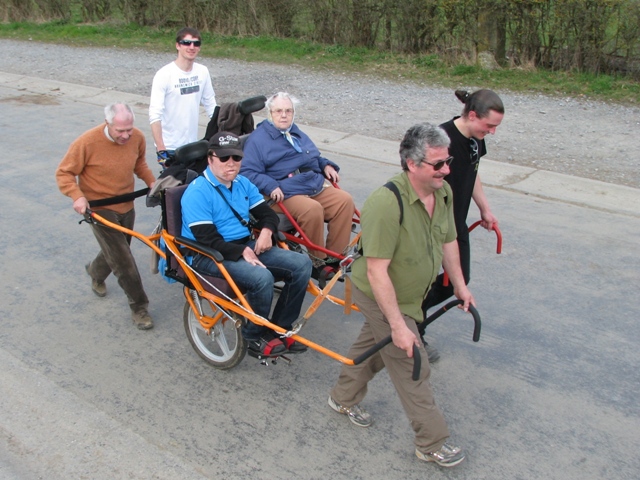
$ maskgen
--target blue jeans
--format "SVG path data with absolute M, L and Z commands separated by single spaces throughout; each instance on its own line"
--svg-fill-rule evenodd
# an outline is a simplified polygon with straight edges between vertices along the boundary
M 285 284 L 279 296 L 270 321 L 283 328 L 290 329 L 293 323 L 299 317 L 306 290 L 312 268 L 312 263 L 307 255 L 275 247 L 257 256 L 267 268 L 250 264 L 242 258 L 237 261 L 224 260 L 222 263 L 236 283 L 245 293 L 246 298 L 256 314 L 268 320 L 274 293 L 274 282 L 283 280 Z M 223 276 L 214 261 L 203 255 L 196 255 L 191 266 L 200 273 L 222 278 Z M 260 327 L 249 320 L 243 328 L 243 336 L 250 340 L 257 339 L 270 330 L 266 327 Z M 253 249 L 255 242 L 249 241 L 246 245 Z

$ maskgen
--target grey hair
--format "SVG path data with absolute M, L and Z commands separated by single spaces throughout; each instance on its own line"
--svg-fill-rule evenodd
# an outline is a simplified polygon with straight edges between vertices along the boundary
M 406 132 L 404 137 L 401 142 L 399 151 L 401 160 L 401 166 L 404 171 L 408 170 L 407 160 L 411 159 L 419 166 L 426 158 L 426 150 L 429 148 L 448 148 L 450 144 L 450 140 L 447 134 L 441 127 L 428 123 L 421 123 L 413 126 Z
M 287 92 L 277 92 L 277 93 L 268 98 L 266 102 L 267 114 L 267 118 L 270 123 L 273 123 L 271 112 L 271 107 L 274 102 L 278 99 L 288 99 L 291 101 L 294 112 L 294 119 L 295 117 L 296 106 L 300 104 L 300 100 Z
M 113 120 L 115 116 L 122 112 L 123 110 L 130 114 L 133 121 L 135 121 L 135 115 L 133 111 L 129 105 L 125 103 L 120 102 L 116 102 L 108 105 L 104 108 L 105 119 L 108 124 L 111 125 L 113 124 Z

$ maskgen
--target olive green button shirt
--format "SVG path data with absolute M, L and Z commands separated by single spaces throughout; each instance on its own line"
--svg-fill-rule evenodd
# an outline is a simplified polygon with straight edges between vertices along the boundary
M 439 272 L 443 256 L 443 244 L 453 241 L 457 238 L 453 213 L 453 196 L 449 185 L 445 182 L 443 187 L 434 193 L 436 201 L 432 219 L 428 214 L 425 207 L 410 184 L 407 174 L 404 172 L 390 179 L 398 186 L 403 204 L 403 222 L 400 226 L 400 208 L 396 197 L 393 192 L 384 186 L 377 189 L 368 197 L 361 211 L 361 244 L 363 255 L 353 263 L 351 277 L 356 287 L 375 300 L 367 275 L 366 257 L 391 259 L 388 272 L 393 285 L 401 312 L 419 322 L 423 320 L 421 305 L 424 298 Z

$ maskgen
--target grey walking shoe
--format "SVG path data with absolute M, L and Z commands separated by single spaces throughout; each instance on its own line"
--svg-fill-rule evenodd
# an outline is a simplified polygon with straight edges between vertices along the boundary
M 328 399 L 328 403 L 331 408 L 338 413 L 347 415 L 350 421 L 354 424 L 361 427 L 369 427 L 373 422 L 370 414 L 357 404 L 350 407 L 344 407 L 338 403 L 330 396 Z
M 92 289 L 95 294 L 100 297 L 105 297 L 107 293 L 106 284 L 103 282 L 99 282 L 94 279 L 91 276 L 89 272 L 89 268 L 90 264 L 86 264 L 85 269 L 87 273 L 91 278 L 92 282 Z
M 136 313 L 132 312 L 132 320 L 139 330 L 147 330 L 152 329 L 154 325 L 151 317 L 148 312 L 145 310 Z
M 445 467 L 452 467 L 457 465 L 463 461 L 465 457 L 465 452 L 460 448 L 445 442 L 439 450 L 432 452 L 423 453 L 416 449 L 416 456 L 421 460 L 428 462 L 434 462 L 440 466 Z

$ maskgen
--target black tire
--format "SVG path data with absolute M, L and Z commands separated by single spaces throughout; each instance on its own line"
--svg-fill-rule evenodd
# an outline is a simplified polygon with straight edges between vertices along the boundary
M 198 302 L 207 316 L 212 316 L 219 311 L 223 312 L 223 316 L 212 329 L 210 334 L 201 325 L 191 307 L 190 303 L 186 301 L 184 309 L 184 325 L 187 337 L 192 346 L 201 358 L 214 367 L 222 370 L 231 369 L 241 362 L 247 351 L 247 344 L 241 333 L 242 324 L 246 320 L 233 312 L 222 310 L 219 306 L 198 297 Z

